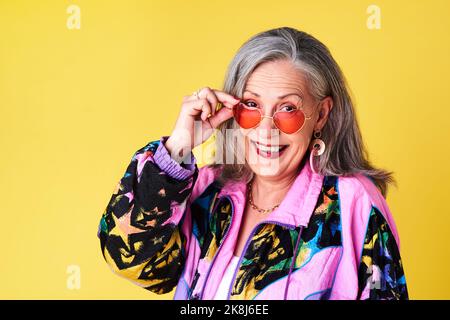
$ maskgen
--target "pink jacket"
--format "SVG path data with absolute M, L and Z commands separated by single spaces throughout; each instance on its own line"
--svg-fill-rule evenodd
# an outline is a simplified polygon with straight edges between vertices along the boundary
M 364 175 L 344 177 L 315 175 L 304 161 L 302 169 L 281 205 L 267 216 L 266 220 L 256 226 L 247 240 L 238 264 L 228 295 L 228 299 L 408 299 L 408 294 L 399 249 L 399 238 L 393 219 L 385 200 L 372 181 Z M 246 202 L 246 184 L 242 182 L 230 182 L 222 186 L 215 180 L 221 172 L 208 166 L 198 169 L 193 156 L 191 165 L 180 165 L 171 158 L 164 146 L 166 136 L 160 140 L 152 141 L 135 153 L 101 218 L 98 234 L 104 258 L 114 272 L 151 291 L 160 294 L 169 292 L 176 286 L 175 299 L 213 299 L 225 269 L 233 254 Z

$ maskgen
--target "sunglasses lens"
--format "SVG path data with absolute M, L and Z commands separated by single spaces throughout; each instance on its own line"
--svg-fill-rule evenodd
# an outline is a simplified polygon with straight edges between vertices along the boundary
M 258 124 L 261 120 L 261 115 L 259 111 L 258 110 L 249 108 L 242 103 L 239 103 L 233 110 L 235 119 L 240 126 L 245 129 L 249 129 L 254 127 L 258 125 Z
M 303 125 L 305 121 L 305 115 L 301 110 L 297 110 L 292 112 L 277 112 L 274 117 L 274 121 L 277 127 L 283 132 L 287 134 L 291 134 L 297 132 Z

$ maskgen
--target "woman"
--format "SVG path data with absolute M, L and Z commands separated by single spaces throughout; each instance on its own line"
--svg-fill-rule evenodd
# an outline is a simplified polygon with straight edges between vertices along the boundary
M 263 32 L 248 40 L 239 50 L 229 67 L 223 91 L 204 88 L 185 98 L 172 134 L 151 142 L 136 152 L 118 185 L 101 219 L 99 234 L 103 256 L 114 272 L 153 292 L 160 294 L 169 292 L 176 286 L 175 299 L 407 299 L 408 295 L 399 250 L 399 239 L 393 219 L 385 200 L 388 184 L 393 181 L 390 173 L 373 167 L 368 161 L 343 74 L 326 47 L 311 35 L 285 27 Z M 215 129 L 217 138 L 215 163 L 199 169 L 190 150 L 210 137 Z

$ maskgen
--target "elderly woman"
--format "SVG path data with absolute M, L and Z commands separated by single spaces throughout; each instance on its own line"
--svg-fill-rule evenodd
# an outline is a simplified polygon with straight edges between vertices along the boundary
M 399 239 L 393 219 L 385 200 L 388 186 L 393 180 L 390 173 L 372 166 L 367 157 L 344 76 L 326 46 L 310 35 L 292 28 L 284 27 L 263 32 L 253 37 L 242 46 L 230 64 L 222 91 L 206 87 L 185 98 L 172 134 L 151 142 L 136 152 L 102 216 L 98 233 L 104 258 L 114 272 L 157 294 L 169 293 L 176 286 L 175 299 L 407 299 L 408 295 L 399 248 Z M 216 132 L 215 162 L 198 169 L 192 149 L 207 139 Z

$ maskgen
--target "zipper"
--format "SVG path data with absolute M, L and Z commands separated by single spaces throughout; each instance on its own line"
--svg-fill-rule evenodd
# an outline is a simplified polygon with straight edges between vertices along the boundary
M 213 266 L 217 256 L 222 246 L 225 241 L 230 229 L 231 229 L 231 225 L 233 220 L 234 212 L 234 207 L 233 203 L 231 199 L 227 194 L 226 196 L 222 197 L 228 199 L 231 205 L 231 217 L 229 226 L 214 256 L 210 266 L 209 266 L 205 281 L 203 285 L 199 299 L 202 300 L 204 295 L 204 290 L 206 286 L 207 282 L 209 278 L 209 275 Z M 214 206 L 214 211 L 211 211 L 213 215 L 218 206 L 219 202 Z
M 267 224 L 273 224 L 289 228 L 291 230 L 295 230 L 296 226 L 290 224 L 280 223 L 282 222 L 267 220 L 269 221 L 264 221 L 260 222 L 255 226 L 247 239 L 243 250 L 242 251 L 237 264 L 233 275 L 227 297 L 227 301 L 230 298 L 235 279 L 241 263 L 243 256 L 245 253 L 249 244 L 249 242 L 253 237 L 255 231 L 260 225 Z

